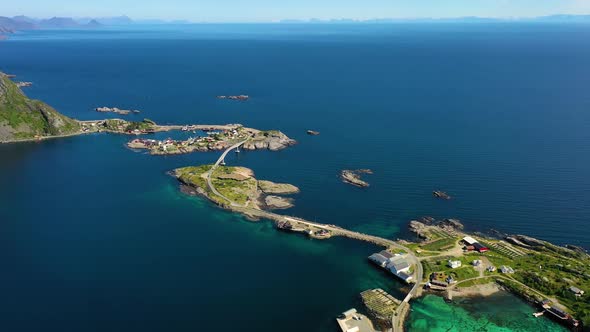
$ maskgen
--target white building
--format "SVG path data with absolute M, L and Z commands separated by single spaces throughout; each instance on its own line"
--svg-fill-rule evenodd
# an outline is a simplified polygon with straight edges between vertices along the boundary
M 448 266 L 454 269 L 455 268 L 461 267 L 462 265 L 461 261 L 455 260 L 456 261 L 450 260 L 448 260 Z
M 507 274 L 511 274 L 515 272 L 510 266 L 506 266 L 502 265 L 501 267 L 500 265 L 500 271 L 503 273 Z
M 463 241 L 464 242 L 469 245 L 472 245 L 478 242 L 478 241 L 473 238 L 469 236 L 467 236 L 462 239 Z
M 404 272 L 408 272 L 410 269 L 410 265 L 406 259 L 404 257 L 400 256 L 395 256 L 390 259 L 390 261 L 387 265 L 387 267 L 392 273 L 397 275 L 398 274 Z
M 384 250 L 380 252 L 373 254 L 369 256 L 369 260 L 370 260 L 376 264 L 381 267 L 386 267 L 390 262 L 394 255 Z

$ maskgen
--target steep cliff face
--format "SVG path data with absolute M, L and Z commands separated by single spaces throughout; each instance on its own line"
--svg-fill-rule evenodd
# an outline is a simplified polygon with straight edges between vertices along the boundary
M 23 139 L 29 139 L 37 137 L 65 135 L 79 131 L 80 127 L 78 122 L 61 114 L 48 105 L 40 101 L 28 98 L 4 73 L 0 73 L 0 141 L 9 141 Z

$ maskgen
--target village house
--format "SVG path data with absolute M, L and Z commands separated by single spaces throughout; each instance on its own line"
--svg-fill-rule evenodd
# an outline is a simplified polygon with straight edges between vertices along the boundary
M 580 296 L 584 295 L 584 291 L 574 286 L 572 286 L 568 289 L 577 297 L 582 297 Z
M 513 274 L 515 271 L 509 266 L 502 265 L 501 267 L 500 265 L 500 271 L 505 274 Z
M 454 269 L 462 266 L 462 265 L 461 261 L 457 260 L 453 261 L 454 260 L 448 260 L 448 264 L 447 265 L 452 268 Z
M 479 243 L 477 240 L 470 236 L 467 236 L 462 239 L 462 241 L 465 245 L 464 250 L 471 251 L 477 251 L 481 253 L 489 251 L 489 248 Z

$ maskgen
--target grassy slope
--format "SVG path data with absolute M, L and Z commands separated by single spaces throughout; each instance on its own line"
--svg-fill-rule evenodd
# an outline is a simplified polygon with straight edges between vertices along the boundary
M 0 140 L 7 140 L 33 138 L 36 136 L 46 136 L 63 135 L 73 133 L 79 130 L 79 126 L 78 122 L 63 115 L 41 101 L 29 99 L 22 92 L 6 75 L 0 73 L 0 126 L 9 126 L 11 133 L 0 134 Z

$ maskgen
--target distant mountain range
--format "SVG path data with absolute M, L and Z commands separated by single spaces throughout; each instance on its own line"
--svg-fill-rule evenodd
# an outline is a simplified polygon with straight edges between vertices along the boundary
M 371 23 L 395 23 L 414 22 L 418 23 L 425 22 L 425 23 L 446 22 L 484 23 L 489 22 L 532 22 L 581 23 L 590 23 L 590 15 L 567 15 L 556 15 L 533 17 L 528 18 L 524 17 L 502 18 L 493 18 L 472 16 L 449 18 L 381 18 L 361 20 L 353 19 L 326 19 L 328 20 L 314 18 L 303 20 L 295 20 L 291 19 L 287 20 L 281 20 L 280 23 L 300 23 L 333 24 Z
M 0 16 L 0 34 L 12 33 L 21 30 L 46 29 L 57 29 L 80 28 L 97 28 L 108 25 L 124 25 L 134 23 L 129 17 L 125 16 L 101 18 L 82 18 L 76 19 L 68 17 L 55 17 L 47 19 L 38 19 L 20 15 L 22 16 L 6 17 Z
M 134 21 L 127 16 L 105 17 L 100 17 L 96 18 L 90 17 L 75 18 L 67 17 L 55 17 L 47 19 L 41 19 L 33 18 L 21 15 L 21 16 L 8 17 L 0 16 L 0 39 L 4 35 L 23 30 L 44 29 L 70 29 L 99 28 L 105 26 L 118 26 L 134 24 L 143 25 L 181 24 L 189 24 L 192 22 L 184 20 L 169 20 L 147 19 Z
M 96 18 L 86 17 L 79 18 L 63 17 L 55 17 L 47 19 L 41 19 L 26 17 L 28 16 L 22 16 L 6 17 L 0 16 L 0 39 L 5 35 L 21 30 L 44 29 L 80 29 L 87 28 L 91 29 L 98 28 L 105 26 L 117 26 L 135 24 L 153 25 L 170 24 L 190 24 L 190 21 L 182 20 L 174 20 L 170 21 L 154 19 L 133 20 L 127 16 L 105 17 Z M 477 23 L 496 22 L 529 22 L 582 23 L 590 23 L 590 15 L 569 15 L 564 14 L 526 18 L 495 18 L 477 17 L 473 16 L 469 17 L 445 18 L 380 18 L 363 20 L 351 19 L 315 19 L 295 20 L 291 19 L 278 21 L 280 23 L 303 24 L 353 24 L 357 23 L 374 24 L 413 22 L 419 23 L 452 22 Z

